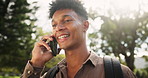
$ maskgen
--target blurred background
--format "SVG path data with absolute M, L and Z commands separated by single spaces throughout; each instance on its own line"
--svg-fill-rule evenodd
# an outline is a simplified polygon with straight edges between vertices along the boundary
M 136 74 L 138 78 L 148 78 L 148 0 L 81 0 L 85 7 L 88 13 L 90 25 L 89 29 L 87 32 L 87 43 L 89 50 L 97 53 L 100 57 L 107 56 L 111 56 L 119 59 L 122 64 L 126 65 Z M 19 78 L 19 77 L 23 71 L 26 64 L 29 59 L 31 59 L 31 52 L 33 48 L 35 42 L 39 40 L 41 36 L 49 34 L 52 32 L 51 23 L 49 17 L 49 4 L 53 0 L 0 0 L 0 78 Z M 57 64 L 60 60 L 64 58 L 64 50 L 59 55 L 46 64 L 47 69 L 52 67 Z

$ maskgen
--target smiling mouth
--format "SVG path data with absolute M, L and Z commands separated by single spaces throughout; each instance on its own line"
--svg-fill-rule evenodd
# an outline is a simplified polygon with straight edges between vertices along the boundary
M 70 36 L 71 35 L 62 35 L 57 38 L 59 39 L 64 39 Z

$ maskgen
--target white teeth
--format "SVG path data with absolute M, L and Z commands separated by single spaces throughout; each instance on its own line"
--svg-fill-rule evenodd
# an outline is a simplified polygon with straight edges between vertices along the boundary
M 68 37 L 70 35 L 61 35 L 63 36 L 59 36 L 58 39 L 60 39 Z

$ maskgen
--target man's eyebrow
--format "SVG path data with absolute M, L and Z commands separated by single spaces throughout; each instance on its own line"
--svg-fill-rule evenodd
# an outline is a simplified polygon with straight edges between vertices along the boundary
M 67 17 L 71 17 L 72 19 L 72 16 L 68 15 L 63 15 L 62 18 L 63 19 Z M 54 22 L 54 19 L 51 21 Z
M 70 15 L 63 15 L 63 17 L 61 18 L 72 17 Z

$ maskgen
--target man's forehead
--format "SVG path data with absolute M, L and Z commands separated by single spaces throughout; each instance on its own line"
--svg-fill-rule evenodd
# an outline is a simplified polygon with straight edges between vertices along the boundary
M 53 22 L 58 19 L 62 20 L 69 17 L 70 18 L 74 18 L 70 15 L 62 15 L 64 16 L 52 18 L 52 22 Z
M 77 17 L 77 14 L 72 10 L 67 9 L 65 10 L 59 10 L 55 12 L 52 18 L 52 22 L 53 21 L 57 19 L 63 19 L 68 17 L 73 18 Z
M 67 14 L 59 16 L 52 18 L 53 21 L 55 18 L 60 18 L 65 19 L 63 18 L 71 17 L 72 19 L 72 16 L 70 15 L 65 15 Z

